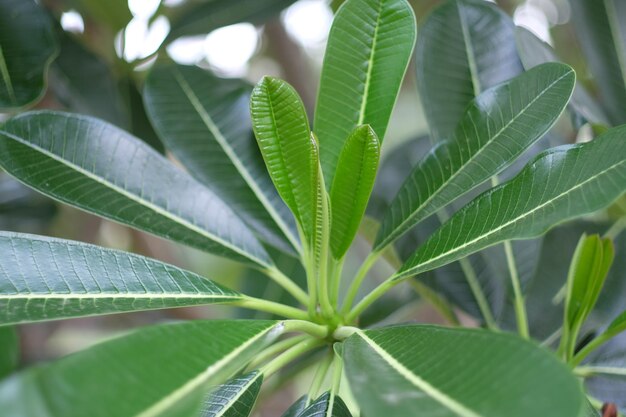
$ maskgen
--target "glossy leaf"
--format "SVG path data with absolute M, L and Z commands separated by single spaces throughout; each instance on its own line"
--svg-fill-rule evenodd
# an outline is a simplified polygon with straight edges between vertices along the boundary
M 57 54 L 57 47 L 51 20 L 45 10 L 33 0 L 3 0 L 0 4 L 0 111 L 16 109 L 32 104 L 37 101 L 43 96 L 46 86 L 46 73 L 50 64 Z
M 377 136 L 369 126 L 365 125 L 356 129 L 347 140 L 338 160 L 337 169 L 331 189 L 330 198 L 332 214 L 331 219 L 331 233 L 330 244 L 333 256 L 337 259 L 343 258 L 355 237 L 364 214 L 375 181 L 380 154 L 380 146 Z
M 0 327 L 0 379 L 1 379 L 9 375 L 16 369 L 19 362 L 19 356 L 20 350 L 19 337 L 15 327 L 9 326 Z
M 251 413 L 257 399 L 263 379 L 263 374 L 257 371 L 254 371 L 231 380 L 219 386 L 212 391 L 203 405 L 200 414 L 201 417 L 248 417 Z
M 26 184 L 51 197 L 99 215 L 160 236 L 237 260 L 266 265 L 272 263 L 262 246 L 246 226 L 220 198 L 133 136 L 107 123 L 91 118 L 55 112 L 34 112 L 17 116 L 6 123 L 0 130 L 0 164 L 6 171 Z
M 579 145 L 559 147 L 542 153 L 513 179 L 481 195 L 458 212 L 415 252 L 394 277 L 398 279 L 433 269 L 505 240 L 530 238 L 541 235 L 554 226 L 567 220 L 593 212 L 607 206 L 626 191 L 626 125 L 608 131 L 591 142 Z
M 625 41 L 626 25 L 626 5 L 623 1 L 615 0 L 605 0 L 598 2 L 590 2 L 583 0 L 572 0 L 570 4 L 572 9 L 572 22 L 592 73 L 597 81 L 605 111 L 615 126 L 626 122 L 626 45 Z
M 408 325 L 356 333 L 344 342 L 343 355 L 347 377 L 360 408 L 369 415 L 384 416 L 392 409 L 394 415 L 413 416 L 520 417 L 548 415 L 552 417 L 569 417 L 577 415 L 582 407 L 583 396 L 580 384 L 567 367 L 548 352 L 513 335 L 474 329 L 455 329 L 418 325 Z
M 300 414 L 306 407 L 308 401 L 308 397 L 309 396 L 305 395 L 301 397 L 295 402 L 295 403 L 291 405 L 287 411 L 281 416 L 283 417 L 298 417 Z
M 449 0 L 435 10 L 420 24 L 416 49 L 417 85 L 432 136 L 435 141 L 447 140 L 454 135 L 457 124 L 462 118 L 468 103 L 483 91 L 520 74 L 523 70 L 516 50 L 514 38 L 514 25 L 512 19 L 494 4 L 479 0 Z
M 484 92 L 469 105 L 452 139 L 437 146 L 416 166 L 399 191 L 386 214 L 374 248 L 379 251 L 416 224 L 498 173 L 512 162 L 550 129 L 567 104 L 575 83 L 575 72 L 565 64 L 549 63 L 530 70 L 516 78 Z
M 336 395 L 331 395 L 331 392 L 326 392 L 313 402 L 297 416 L 300 417 L 352 417 L 346 405 L 340 397 Z
M 0 324 L 20 323 L 113 313 L 179 307 L 232 301 L 243 298 L 241 294 L 222 287 L 209 280 L 190 272 L 153 260 L 125 252 L 115 251 L 77 242 L 30 235 L 0 232 L 0 252 L 4 254 L 0 262 Z
M 214 190 L 266 241 L 288 251 L 290 247 L 284 236 L 289 235 L 297 248 L 297 233 L 291 214 L 276 192 L 265 167 L 252 133 L 248 104 L 251 87 L 245 82 L 235 79 L 222 79 L 198 67 L 163 65 L 154 68 L 147 79 L 144 94 L 144 99 L 150 118 L 166 146 L 187 168 L 191 175 Z
M 359 125 L 369 124 L 382 142 L 384 138 L 391 113 L 414 46 L 416 33 L 415 15 L 406 0 L 348 0 L 341 7 L 335 16 L 329 36 L 321 77 L 314 123 L 315 133 L 319 136 L 322 167 L 327 186 L 332 185 L 339 155 L 349 134 Z
M 186 417 L 196 414 L 210 386 L 224 382 L 274 338 L 282 327 L 275 322 L 261 321 L 198 321 L 179 324 L 172 324 L 149 327 L 103 343 L 50 364 L 32 368 L 10 378 L 0 385 L 0 405 L 3 411 L 14 417 L 85 417 Z
M 286 81 L 265 76 L 253 90 L 250 103 L 252 122 L 258 144 L 273 182 L 280 195 L 292 212 L 299 223 L 306 238 L 312 242 L 315 233 L 318 204 L 319 168 L 318 144 L 310 131 L 307 116 L 301 100 L 296 91 Z

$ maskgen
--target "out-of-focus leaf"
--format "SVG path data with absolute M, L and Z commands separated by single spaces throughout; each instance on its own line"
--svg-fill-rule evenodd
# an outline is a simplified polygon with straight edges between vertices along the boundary
M 22 114 L 8 121 L 0 130 L 0 165 L 19 180 L 49 196 L 99 215 L 155 234 L 163 237 L 238 260 L 269 267 L 271 260 L 260 243 L 239 217 L 214 193 L 177 168 L 138 139 L 107 123 L 92 118 L 56 112 L 45 111 Z
M 80 12 L 88 15 L 99 21 L 103 22 L 110 27 L 109 28 L 115 32 L 125 27 L 130 21 L 132 17 L 127 0 L 108 0 L 104 2 L 100 0 L 70 0 Z
M 352 417 L 346 405 L 340 397 L 329 392 L 326 392 L 313 402 L 308 407 L 298 414 L 298 417 Z
M 139 138 L 149 145 L 159 153 L 164 154 L 166 149 L 154 129 L 148 117 L 142 96 L 137 86 L 135 81 L 129 78 L 123 78 L 120 82 L 120 87 L 125 94 L 126 98 L 126 106 L 128 118 L 128 130 L 135 136 Z
M 50 364 L 29 369 L 6 380 L 0 386 L 0 406 L 7 415 L 25 417 L 139 417 L 188 417 L 196 414 L 209 387 L 224 382 L 280 333 L 282 326 L 270 321 L 202 321 L 154 326 L 103 343 Z
M 479 0 L 450 0 L 433 11 L 420 25 L 416 50 L 417 76 L 418 89 L 428 122 L 432 137 L 437 141 L 450 139 L 469 102 L 483 91 L 516 76 L 523 71 L 516 49 L 514 39 L 514 25 L 511 19 L 494 4 Z
M 0 4 L 0 111 L 15 110 L 32 104 L 37 101 L 43 96 L 46 86 L 46 74 L 50 64 L 57 54 L 57 46 L 51 19 L 43 8 L 33 0 L 3 0 Z
M 0 328 L 0 379 L 1 379 L 11 374 L 17 367 L 19 360 L 20 345 L 19 344 L 19 336 L 14 326 L 4 326 Z
M 245 375 L 230 380 L 214 389 L 209 395 L 202 406 L 200 417 L 248 417 L 251 413 L 257 399 L 263 379 L 263 374 L 257 371 L 253 371 Z
M 51 200 L 18 182 L 13 178 L 4 173 L 0 173 L 0 230 L 4 230 L 34 233 L 43 233 L 48 225 L 54 217 L 57 211 L 55 203 Z
M 411 8 L 405 0 L 348 0 L 341 7 L 335 17 L 330 33 L 324 60 L 313 127 L 319 139 L 323 173 L 328 187 L 332 185 L 339 155 L 350 133 L 359 125 L 369 124 L 382 143 L 391 113 L 415 43 L 416 29 L 415 17 Z

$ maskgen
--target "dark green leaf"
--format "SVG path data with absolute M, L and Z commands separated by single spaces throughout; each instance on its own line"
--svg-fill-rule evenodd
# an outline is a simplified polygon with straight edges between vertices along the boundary
M 323 394 L 297 416 L 299 417 L 352 417 L 346 405 L 340 397 L 336 395 L 332 395 L 329 391 Z
M 343 357 L 347 376 L 359 406 L 367 415 L 378 416 L 390 415 L 389 409 L 397 416 L 480 417 L 525 417 L 532 416 L 569 417 L 577 415 L 582 407 L 583 396 L 580 384 L 571 372 L 550 353 L 513 335 L 474 329 L 453 329 L 430 326 L 409 325 L 356 333 L 345 341 Z
M 593 212 L 607 206 L 626 191 L 626 125 L 608 131 L 591 142 L 579 145 L 559 147 L 542 153 L 513 179 L 483 194 L 459 211 L 445 224 L 407 261 L 396 275 L 397 279 L 433 269 L 505 240 L 530 238 L 541 235 L 552 227 L 569 219 Z
M 214 193 L 177 168 L 138 139 L 107 123 L 91 118 L 56 112 L 34 112 L 21 115 L 7 122 L 0 131 L 0 165 L 19 180 L 47 195 L 107 218 L 192 246 L 243 261 L 252 262 L 265 266 L 271 263 L 266 251 L 239 217 Z
M 87 244 L 31 235 L 0 232 L 0 251 L 3 255 L 0 265 L 0 324 L 17 323 L 132 311 L 147 310 L 226 302 L 241 299 L 243 295 L 222 287 L 203 277 L 157 261 L 124 252 L 110 250 Z
M 210 386 L 224 382 L 266 345 L 282 328 L 274 322 L 262 321 L 198 321 L 149 327 L 98 345 L 50 364 L 30 369 L 6 380 L 0 387 L 0 405 L 3 411 L 13 417 L 188 417 L 197 413 L 202 400 Z
M 330 197 L 332 216 L 330 244 L 333 256 L 337 259 L 343 258 L 355 237 L 364 214 L 374 183 L 376 176 L 380 154 L 380 145 L 375 133 L 369 125 L 356 128 L 347 140 L 338 160 L 337 169 L 331 189 Z
M 369 124 L 382 142 L 384 138 L 391 113 L 414 46 L 416 33 L 415 15 L 406 0 L 347 0 L 337 12 L 330 33 L 323 66 L 317 105 L 315 113 L 314 129 L 320 140 L 322 167 L 327 186 L 332 185 L 339 155 L 349 134 L 359 125 Z
M 217 192 L 267 242 L 288 251 L 290 247 L 284 236 L 290 236 L 293 246 L 298 247 L 297 232 L 291 214 L 276 192 L 265 167 L 252 133 L 248 104 L 251 87 L 243 81 L 235 79 L 221 79 L 198 67 L 168 65 L 155 67 L 151 72 L 145 86 L 144 99 L 148 113 L 166 146 L 188 169 L 191 175 Z
M 16 369 L 19 362 L 20 351 L 19 336 L 15 328 L 11 326 L 0 327 L 0 379 L 1 379 L 9 375 Z
M 253 371 L 245 375 L 233 379 L 219 386 L 211 392 L 201 408 L 200 417 L 249 417 L 255 404 L 263 381 L 263 374 L 257 371 Z
M 37 101 L 43 96 L 46 86 L 46 73 L 50 64 L 57 54 L 57 47 L 51 20 L 46 12 L 33 0 L 3 0 L 0 4 L 0 111 L 16 109 L 32 104 Z
M 128 114 L 128 130 L 135 136 L 139 138 L 161 154 L 165 154 L 165 148 L 163 143 L 159 138 L 150 121 L 147 114 L 143 99 L 135 80 L 130 77 L 121 78 L 120 86 L 126 97 L 126 106 Z
M 298 417 L 302 411 L 306 408 L 306 405 L 308 401 L 308 396 L 304 395 L 297 400 L 282 416 L 283 417 Z
M 375 246 L 377 250 L 382 249 L 413 226 L 499 172 L 514 161 L 519 155 L 547 132 L 564 109 L 574 88 L 575 78 L 574 71 L 566 65 L 555 63 L 548 63 L 533 69 L 509 81 L 486 91 L 474 100 L 466 110 L 453 138 L 438 145 L 416 166 L 394 199 L 383 221 Z
M 479 0 L 450 0 L 432 12 L 419 27 L 418 40 L 416 48 L 417 78 L 418 89 L 428 122 L 432 137 L 437 141 L 448 139 L 454 134 L 456 126 L 461 119 L 469 102 L 483 91 L 516 76 L 522 72 L 522 67 L 516 50 L 514 38 L 514 25 L 511 19 L 494 4 Z

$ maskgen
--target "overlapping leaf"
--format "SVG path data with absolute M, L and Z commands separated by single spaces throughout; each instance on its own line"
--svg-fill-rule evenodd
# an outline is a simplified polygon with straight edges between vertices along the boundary
M 346 405 L 340 397 L 329 392 L 326 392 L 313 402 L 305 409 L 296 416 L 300 417 L 352 417 Z
M 483 91 L 516 76 L 522 72 L 522 67 L 516 51 L 514 36 L 514 25 L 512 19 L 495 5 L 479 0 L 449 0 L 430 14 L 420 25 L 416 50 L 417 84 L 431 133 L 435 141 L 447 140 L 451 137 L 469 102 Z
M 49 196 L 91 212 L 172 240 L 242 261 L 251 262 L 265 266 L 271 263 L 268 255 L 249 229 L 220 198 L 137 139 L 116 127 L 95 119 L 55 112 L 34 112 L 21 115 L 7 122 L 0 131 L 0 165 L 19 180 Z
M 263 374 L 257 371 L 254 371 L 244 375 L 230 380 L 214 389 L 203 404 L 200 414 L 201 417 L 248 417 L 251 413 L 257 399 L 263 379 Z
M 576 217 L 596 211 L 608 205 L 626 191 L 626 125 L 608 131 L 591 142 L 570 147 L 564 146 L 542 153 L 513 179 L 478 197 L 458 212 L 415 252 L 394 277 L 398 279 L 433 269 L 505 240 L 531 238 L 542 234 L 555 225 Z
M 260 238 L 285 250 L 289 250 L 289 244 L 285 240 L 285 235 L 291 238 L 294 246 L 298 246 L 293 218 L 277 193 L 268 175 L 252 133 L 248 104 L 251 87 L 245 82 L 235 79 L 221 79 L 198 67 L 169 65 L 155 67 L 147 78 L 144 94 L 146 107 L 154 125 L 167 147 L 188 169 L 191 175 L 217 192 L 259 234 Z
M 379 251 L 420 221 L 437 211 L 499 172 L 514 161 L 519 155 L 541 137 L 555 122 L 567 103 L 574 87 L 575 75 L 571 67 L 556 63 L 548 63 L 534 68 L 510 81 L 485 91 L 468 106 L 452 140 L 441 143 L 417 165 L 405 182 L 392 203 L 383 221 L 375 246 Z
M 13 372 L 17 367 L 19 361 L 20 351 L 19 336 L 14 326 L 5 326 L 0 328 L 0 380 Z
M 416 33 L 415 18 L 411 8 L 405 0 L 347 0 L 336 14 L 330 33 L 323 66 L 317 105 L 315 113 L 314 129 L 319 138 L 322 166 L 327 186 L 331 186 L 340 153 L 348 136 L 358 125 L 369 124 L 382 142 L 384 138 L 391 113 L 414 46 Z
M 48 365 L 39 366 L 15 375 L 0 385 L 0 406 L 7 415 L 18 417 L 112 417 L 186 417 L 196 414 L 209 388 L 226 380 L 277 335 L 281 328 L 276 322 L 262 321 L 197 321 L 188 323 L 153 326 L 101 344 Z
M 160 262 L 124 252 L 110 250 L 82 243 L 29 235 L 0 232 L 0 250 L 3 254 L 0 264 L 0 324 L 19 323 L 112 313 L 168 308 L 233 301 L 244 297 L 236 292 L 222 287 L 200 276 Z
M 579 383 L 569 370 L 550 353 L 513 335 L 473 329 L 451 329 L 432 326 L 408 325 L 356 333 L 344 342 L 343 356 L 347 376 L 360 407 L 366 415 L 385 416 L 392 410 L 394 415 L 410 416 L 414 415 L 446 417 L 460 416 L 471 417 L 525 417 L 545 414 L 548 410 L 551 417 L 569 417 L 577 415 L 582 407 L 583 394 Z
M 301 397 L 295 402 L 295 403 L 290 406 L 288 410 L 281 416 L 283 417 L 298 417 L 302 411 L 306 408 L 306 405 L 308 401 L 308 397 L 309 396 L 305 395 Z

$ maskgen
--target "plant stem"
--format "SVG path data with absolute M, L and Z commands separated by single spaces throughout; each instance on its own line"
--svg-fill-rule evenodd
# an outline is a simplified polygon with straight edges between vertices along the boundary
M 329 327 L 313 323 L 308 319 L 303 320 L 288 320 L 284 321 L 284 332 L 301 332 L 306 333 L 314 337 L 322 339 L 327 337 L 329 332 Z
M 329 239 L 330 235 L 329 214 L 329 208 L 328 197 L 326 192 L 323 177 L 321 186 L 322 190 L 322 235 L 320 259 L 320 263 L 317 270 L 318 274 L 320 306 L 324 315 L 328 318 L 332 317 L 334 314 L 334 309 L 331 303 L 330 298 L 328 262 L 329 256 Z
M 311 386 L 308 393 L 307 406 L 316 398 L 323 383 L 331 364 L 333 361 L 334 354 L 331 348 L 330 352 L 319 365 L 312 381 Z
M 291 319 L 304 320 L 308 320 L 309 318 L 308 314 L 302 310 L 282 304 L 274 302 L 246 296 L 245 298 L 229 303 L 232 305 L 259 311 L 267 312 Z
M 382 251 L 375 252 L 371 252 L 364 261 L 354 278 L 347 292 L 342 309 L 342 314 L 348 313 L 352 307 L 353 302 L 357 295 L 361 285 L 364 279 L 371 268 L 382 254 Z
M 331 389 L 331 396 L 330 400 L 329 409 L 332 410 L 334 403 L 334 398 L 338 395 L 341 383 L 342 372 L 343 368 L 343 362 L 340 356 L 336 354 L 333 363 L 333 375 Z
M 389 279 L 387 279 L 373 290 L 367 295 L 347 314 L 346 318 L 346 322 L 349 323 L 353 322 L 360 314 L 379 298 L 392 288 L 394 286 L 402 281 L 396 281 Z
M 326 342 L 318 339 L 311 338 L 292 347 L 268 363 L 260 369 L 260 372 L 267 378 L 300 356 L 320 346 Z
M 607 230 L 603 236 L 603 238 L 607 238 L 613 240 L 625 229 L 626 229 L 626 217 L 623 217 L 619 219 Z
M 331 304 L 338 308 L 338 302 L 339 294 L 341 283 L 341 279 L 343 268 L 344 262 L 344 258 L 337 260 L 333 258 L 331 261 L 330 272 L 331 299 Z
M 283 288 L 288 292 L 299 302 L 306 307 L 309 303 L 309 296 L 296 284 L 288 277 L 284 274 L 277 267 L 273 266 L 272 267 L 263 269 L 262 270 L 266 275 Z
M 258 354 L 248 365 L 248 369 L 256 369 L 259 365 L 275 355 L 288 349 L 302 342 L 311 337 L 308 335 L 299 335 L 283 340 L 272 345 L 267 348 Z
M 522 292 L 521 285 L 514 257 L 512 246 L 510 241 L 506 241 L 503 243 L 505 252 L 515 299 L 515 308 L 518 331 L 521 336 L 526 339 L 529 339 L 529 329 L 524 297 Z
M 615 336 L 609 333 L 604 333 L 594 339 L 578 352 L 573 357 L 569 362 L 571 367 L 575 367 L 579 365 L 589 354 Z

